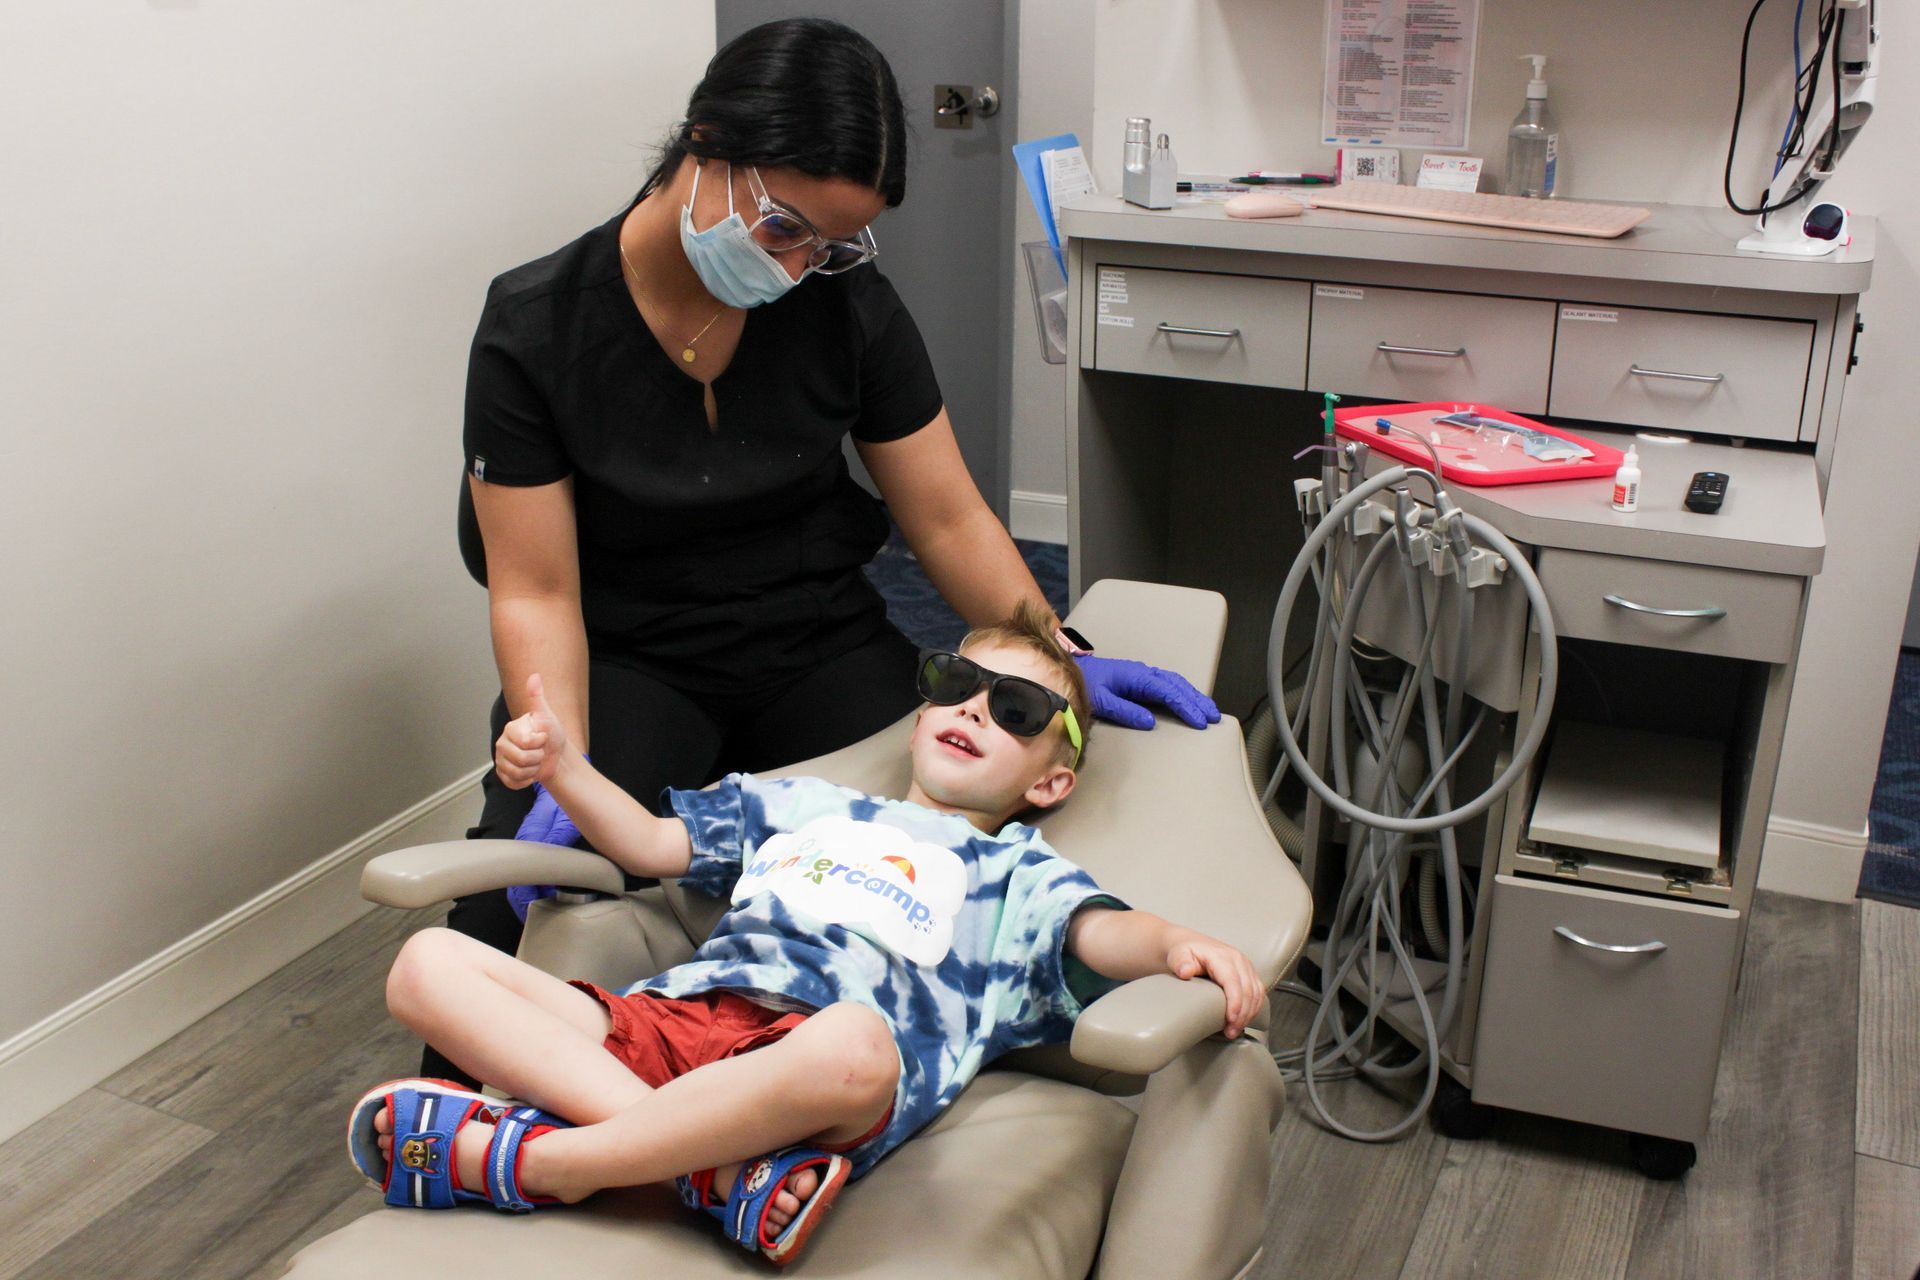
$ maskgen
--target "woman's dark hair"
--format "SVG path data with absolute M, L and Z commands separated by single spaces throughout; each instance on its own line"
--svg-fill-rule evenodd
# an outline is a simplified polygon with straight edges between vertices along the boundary
M 746 31 L 717 52 L 690 97 L 685 118 L 670 135 L 661 158 L 635 200 L 643 199 L 671 176 L 686 155 L 748 165 L 791 168 L 816 177 L 846 179 L 874 188 L 891 208 L 904 200 L 906 171 L 904 107 L 890 65 L 872 42 L 846 25 L 826 19 L 796 18 L 769 22 Z

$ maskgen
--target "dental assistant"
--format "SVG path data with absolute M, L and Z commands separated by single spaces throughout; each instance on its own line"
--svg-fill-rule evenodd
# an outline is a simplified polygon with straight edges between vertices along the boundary
M 893 627 L 862 570 L 887 538 L 889 510 L 934 586 L 969 624 L 987 624 L 1044 595 L 964 466 L 920 332 L 878 266 L 870 222 L 905 198 L 907 139 L 900 96 L 888 63 L 866 38 L 836 22 L 793 18 L 753 28 L 717 52 L 641 191 L 626 210 L 566 246 L 493 281 L 471 350 L 464 433 L 470 512 L 463 510 L 462 546 L 470 568 L 489 588 L 491 635 L 504 696 L 493 705 L 490 743 L 522 711 L 527 674 L 541 672 L 549 704 L 598 768 L 649 804 L 667 787 L 696 788 L 728 772 L 770 769 L 849 745 L 912 710 L 916 647 Z M 1105 717 L 1150 728 L 1151 714 L 1131 700 L 1163 702 L 1196 727 L 1218 718 L 1211 702 L 1179 676 L 1135 663 L 1083 659 Z M 477 837 L 572 838 L 571 826 L 545 793 L 508 790 L 489 772 Z M 512 951 L 521 926 L 500 891 L 460 900 L 448 919 L 454 929 Z M 848 434 L 886 501 L 885 509 L 850 477 L 840 446 Z

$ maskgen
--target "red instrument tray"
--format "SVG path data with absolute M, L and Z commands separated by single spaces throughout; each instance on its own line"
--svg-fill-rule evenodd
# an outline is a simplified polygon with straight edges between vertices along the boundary
M 1336 434 L 1364 443 L 1401 461 L 1430 468 L 1434 456 L 1402 431 L 1381 432 L 1376 423 L 1382 418 L 1413 431 L 1432 444 L 1438 455 L 1443 479 L 1472 487 L 1613 476 L 1625 456 L 1617 449 L 1498 408 L 1455 402 L 1352 406 L 1334 410 Z M 1495 427 L 1474 428 L 1434 421 L 1453 413 L 1469 413 L 1485 419 L 1540 431 L 1588 450 L 1592 456 L 1578 459 L 1547 461 L 1526 454 L 1518 437 L 1503 439 Z

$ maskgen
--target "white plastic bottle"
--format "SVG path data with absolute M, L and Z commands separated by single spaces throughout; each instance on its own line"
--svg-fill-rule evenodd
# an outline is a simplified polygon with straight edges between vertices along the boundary
M 1630 446 L 1621 465 L 1616 471 L 1612 496 L 1612 505 L 1615 510 L 1623 512 L 1633 512 L 1637 510 L 1641 479 L 1636 451 Z
M 1510 128 L 1506 177 L 1507 194 L 1535 198 L 1550 198 L 1555 195 L 1559 152 L 1558 126 L 1547 106 L 1548 87 L 1544 77 L 1546 55 L 1528 54 L 1519 59 L 1533 63 L 1533 77 L 1527 86 L 1525 102 Z

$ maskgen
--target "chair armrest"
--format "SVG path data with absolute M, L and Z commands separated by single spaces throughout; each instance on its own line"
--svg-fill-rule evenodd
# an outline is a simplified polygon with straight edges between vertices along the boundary
M 1226 996 L 1220 987 L 1208 979 L 1181 980 L 1167 973 L 1130 981 L 1085 1008 L 1076 1021 L 1070 1044 L 1073 1057 L 1080 1063 L 1144 1077 L 1162 1069 L 1194 1045 L 1223 1030 L 1226 1020 Z
M 501 839 L 446 841 L 386 853 L 365 864 L 361 879 L 361 896 L 371 901 L 400 908 L 419 908 L 469 894 L 521 884 L 551 884 L 609 895 L 620 895 L 625 889 L 623 870 L 600 854 L 537 842 Z

